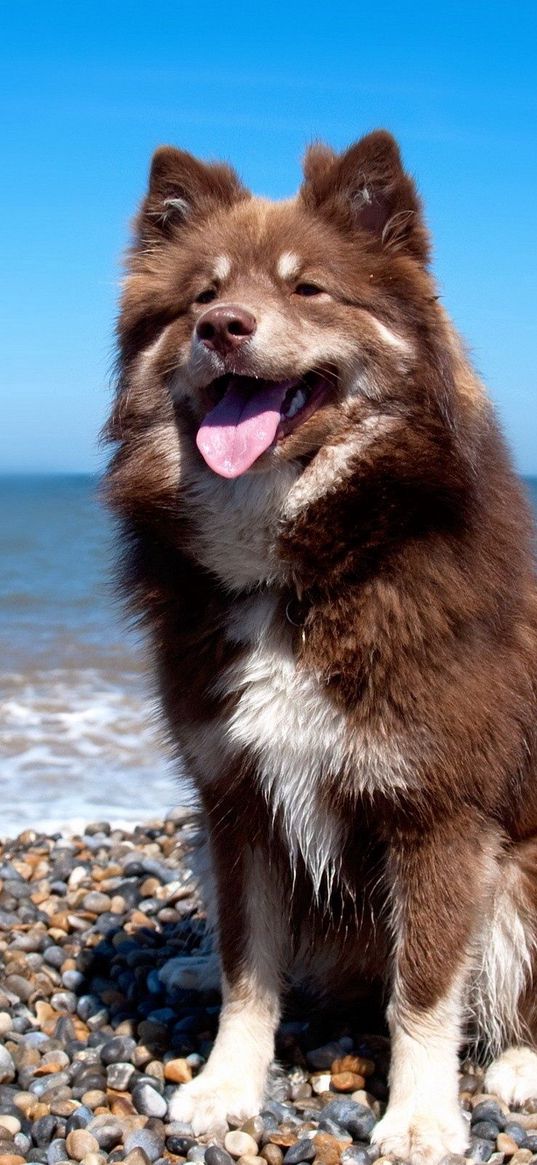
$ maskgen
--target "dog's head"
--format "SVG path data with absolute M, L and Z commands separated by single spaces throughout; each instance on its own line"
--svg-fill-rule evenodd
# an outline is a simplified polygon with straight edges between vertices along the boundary
M 296 199 L 278 203 L 250 196 L 229 167 L 205 164 L 171 147 L 158 150 L 152 162 L 149 190 L 137 220 L 121 313 L 120 342 L 124 373 L 151 386 L 160 381 L 186 419 L 201 454 L 214 473 L 231 478 L 250 471 L 262 471 L 283 461 L 307 458 L 328 439 L 347 429 L 352 414 L 358 422 L 382 401 L 405 403 L 405 379 L 409 384 L 439 319 L 427 266 L 428 241 L 412 179 L 404 173 L 395 141 L 386 133 L 376 131 L 339 156 L 324 147 L 312 147 L 306 158 L 304 183 Z

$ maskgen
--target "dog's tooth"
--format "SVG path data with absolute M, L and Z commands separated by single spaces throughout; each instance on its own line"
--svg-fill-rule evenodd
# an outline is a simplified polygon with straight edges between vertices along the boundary
M 302 389 L 297 389 L 292 398 L 290 406 L 287 410 L 286 414 L 288 418 L 292 418 L 304 405 L 306 401 L 306 395 Z

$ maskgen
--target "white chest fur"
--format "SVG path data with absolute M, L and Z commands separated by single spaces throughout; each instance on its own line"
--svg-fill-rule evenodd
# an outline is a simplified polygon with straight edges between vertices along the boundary
M 339 874 L 344 836 L 342 816 L 330 811 L 328 789 L 334 787 L 334 778 L 342 780 L 357 794 L 381 787 L 393 790 L 409 784 L 407 766 L 400 750 L 394 743 L 353 731 L 347 716 L 336 706 L 315 676 L 297 667 L 292 648 L 291 628 L 275 614 L 276 598 L 268 593 L 239 601 L 227 633 L 229 638 L 246 646 L 245 654 L 218 680 L 218 692 L 236 695 L 235 707 L 222 726 L 226 752 L 247 749 L 255 756 L 261 789 L 274 815 L 279 814 L 292 860 L 302 854 L 317 894 L 330 886 Z

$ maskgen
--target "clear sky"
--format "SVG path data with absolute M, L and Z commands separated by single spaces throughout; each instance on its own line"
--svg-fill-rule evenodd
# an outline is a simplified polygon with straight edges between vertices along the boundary
M 116 288 L 129 220 L 143 191 L 150 154 L 159 143 L 174 143 L 205 157 L 231 160 L 254 191 L 279 198 L 293 192 L 299 180 L 299 160 L 308 141 L 321 137 L 340 149 L 369 129 L 385 125 L 399 138 L 408 167 L 419 181 L 435 243 L 435 265 L 443 298 L 464 336 L 499 408 L 520 471 L 537 473 L 536 262 L 537 215 L 536 10 L 531 3 L 442 3 L 291 0 L 287 3 L 160 0 L 155 3 L 119 0 L 0 0 L 0 55 L 2 178 L 0 185 L 2 278 L 0 470 L 88 470 L 98 466 L 97 436 L 109 400 Z

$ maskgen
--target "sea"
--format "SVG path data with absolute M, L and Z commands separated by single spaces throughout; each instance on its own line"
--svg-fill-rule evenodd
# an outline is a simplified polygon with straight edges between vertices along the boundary
M 191 803 L 193 792 L 172 753 L 159 713 L 142 636 L 127 620 L 113 588 L 114 523 L 99 501 L 97 479 L 87 476 L 0 476 L 0 624 L 1 662 L 0 685 L 0 837 L 13 836 L 27 827 L 45 830 L 78 829 L 91 820 L 127 825 L 159 818 L 176 805 Z M 537 480 L 525 479 L 537 513 Z

